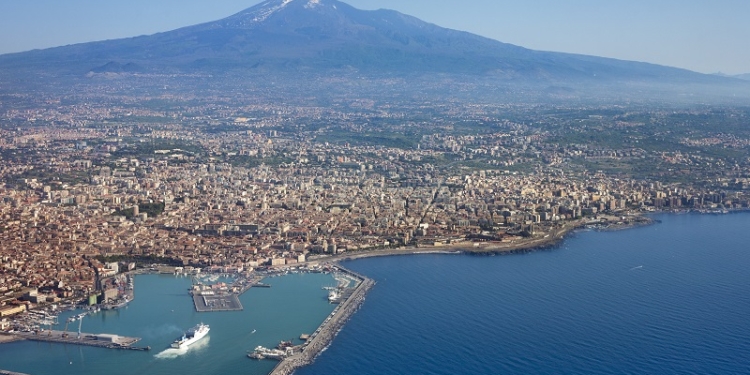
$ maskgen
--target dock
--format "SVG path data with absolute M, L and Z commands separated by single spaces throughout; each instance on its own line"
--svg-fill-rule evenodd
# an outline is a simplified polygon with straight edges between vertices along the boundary
M 195 308 L 197 312 L 241 311 L 244 309 L 238 297 L 253 287 L 270 288 L 270 285 L 260 282 L 266 276 L 255 276 L 247 280 L 242 280 L 238 283 L 233 284 L 232 288 L 239 291 L 235 293 L 208 294 L 204 293 L 200 294 L 196 293 L 192 295 Z
M 193 301 L 197 312 L 208 312 L 231 311 L 242 311 L 243 307 L 239 299 L 237 294 L 207 295 L 197 295 L 193 295 Z
M 316 356 L 326 348 L 352 315 L 357 311 L 362 304 L 368 291 L 374 286 L 375 282 L 370 279 L 337 265 L 338 270 L 347 274 L 359 280 L 359 284 L 355 288 L 351 288 L 351 293 L 347 293 L 348 298 L 342 298 L 340 303 L 318 329 L 309 337 L 307 342 L 300 347 L 301 351 L 297 350 L 291 355 L 280 361 L 268 375 L 290 375 L 297 369 L 313 362 Z
M 12 335 L 25 340 L 87 346 L 111 349 L 130 350 L 145 351 L 150 350 L 150 347 L 137 347 L 131 346 L 140 340 L 140 338 L 128 337 L 110 334 L 103 334 L 81 333 L 80 338 L 77 333 L 52 330 L 33 332 L 17 332 Z

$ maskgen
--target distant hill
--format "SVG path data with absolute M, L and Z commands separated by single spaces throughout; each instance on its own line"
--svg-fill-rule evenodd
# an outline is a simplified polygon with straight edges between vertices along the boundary
M 107 64 L 91 69 L 91 73 L 133 73 L 138 72 L 143 70 L 138 64 L 132 63 L 121 64 L 116 62 L 108 62 Z
M 96 73 L 232 73 L 293 74 L 306 73 L 325 74 L 352 73 L 374 75 L 419 75 L 442 74 L 482 76 L 508 83 L 536 82 L 553 89 L 554 94 L 569 95 L 570 85 L 601 84 L 627 85 L 638 84 L 737 86 L 737 80 L 651 64 L 580 55 L 535 51 L 468 33 L 443 28 L 391 10 L 363 11 L 336 0 L 269 0 L 224 19 L 147 36 L 79 44 L 0 56 L 0 68 L 6 72 L 21 71 L 43 71 L 47 73 L 72 76 Z

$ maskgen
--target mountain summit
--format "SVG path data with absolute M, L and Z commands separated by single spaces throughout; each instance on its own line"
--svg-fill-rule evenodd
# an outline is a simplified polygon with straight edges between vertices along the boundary
M 534 51 L 464 32 L 443 28 L 391 10 L 364 11 L 335 0 L 269 0 L 224 19 L 148 36 L 88 43 L 0 56 L 0 69 L 29 69 L 78 75 L 94 72 L 129 72 L 136 68 L 140 72 L 166 73 L 193 72 L 240 72 L 287 73 L 304 72 L 329 73 L 338 71 L 393 75 L 398 74 L 419 75 L 439 73 L 479 75 L 514 81 L 529 80 L 557 83 L 562 82 L 623 82 L 628 81 L 672 83 L 698 83 L 725 82 L 729 79 L 649 64 L 570 54 Z

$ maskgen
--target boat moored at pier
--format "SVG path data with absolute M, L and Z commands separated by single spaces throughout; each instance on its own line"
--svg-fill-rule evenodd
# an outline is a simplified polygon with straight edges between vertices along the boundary
M 250 358 L 261 360 L 262 359 L 267 359 L 282 360 L 291 354 L 291 350 L 272 349 L 266 348 L 262 346 L 257 346 L 253 351 L 248 353 L 247 356 Z

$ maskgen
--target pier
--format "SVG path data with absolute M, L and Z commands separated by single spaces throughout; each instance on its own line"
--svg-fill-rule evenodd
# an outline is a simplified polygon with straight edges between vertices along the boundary
M 74 333 L 52 330 L 33 332 L 17 332 L 12 335 L 25 340 L 89 346 L 111 349 L 146 351 L 151 347 L 137 347 L 131 346 L 140 340 L 140 338 L 128 337 L 109 334 L 101 334 L 81 333 L 79 338 L 78 333 Z
M 239 299 L 237 294 L 207 295 L 199 295 L 195 294 L 193 297 L 193 301 L 197 312 L 208 312 L 231 311 L 242 311 L 243 307 Z
M 230 288 L 236 290 L 236 292 L 226 293 L 215 293 L 211 291 L 206 292 L 197 290 L 191 292 L 195 308 L 197 312 L 241 311 L 244 309 L 239 299 L 240 296 L 252 287 L 257 287 L 268 288 L 271 286 L 260 282 L 265 276 L 256 275 L 248 280 L 242 279 L 235 282 Z
M 337 306 L 331 314 L 315 332 L 310 337 L 306 344 L 302 345 L 301 352 L 295 350 L 295 354 L 289 356 L 280 361 L 278 365 L 271 371 L 269 375 L 290 375 L 297 369 L 313 362 L 316 356 L 326 348 L 348 320 L 358 309 L 364 301 L 366 293 L 375 285 L 374 281 L 340 266 L 336 266 L 338 270 L 351 276 L 359 280 L 359 285 L 352 289 L 351 294 Z

